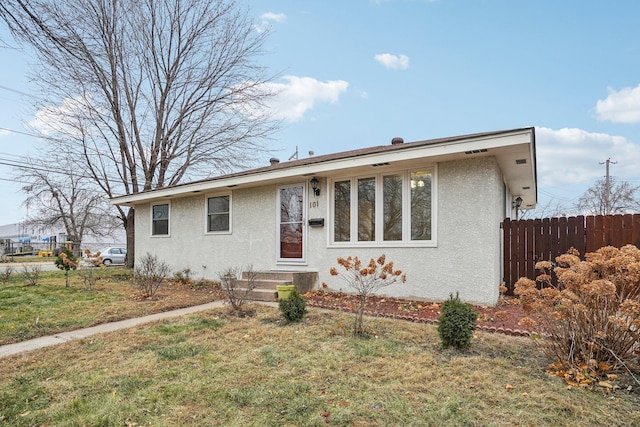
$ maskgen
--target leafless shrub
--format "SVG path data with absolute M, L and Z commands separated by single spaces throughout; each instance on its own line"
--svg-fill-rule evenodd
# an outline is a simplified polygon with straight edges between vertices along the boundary
M 97 282 L 101 279 L 101 275 L 95 271 L 99 268 L 103 268 L 105 267 L 102 261 L 102 257 L 99 251 L 92 253 L 89 249 L 85 249 L 84 253 L 85 257 L 83 260 L 83 267 L 79 270 L 79 275 L 82 277 L 84 285 L 87 290 L 92 290 Z
M 0 280 L 7 285 L 14 271 L 14 267 L 12 266 L 6 266 L 0 273 Z
M 134 270 L 134 283 L 142 290 L 144 298 L 153 296 L 162 284 L 165 279 L 169 276 L 170 270 L 167 264 L 158 260 L 157 256 L 147 253 L 137 261 Z
M 253 269 L 253 265 L 245 267 L 230 267 L 218 273 L 221 284 L 221 288 L 226 297 L 226 301 L 230 304 L 232 312 L 239 315 L 249 314 L 243 310 L 243 306 L 249 298 L 250 294 L 257 286 L 257 273 Z
M 34 265 L 22 264 L 22 274 L 24 281 L 25 286 L 35 286 L 38 284 L 39 276 L 41 272 L 41 267 L 38 265 Z

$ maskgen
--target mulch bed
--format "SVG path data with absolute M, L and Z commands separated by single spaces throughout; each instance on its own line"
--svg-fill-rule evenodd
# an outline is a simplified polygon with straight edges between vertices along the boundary
M 405 299 L 376 296 L 372 296 L 368 299 L 365 314 L 373 316 L 400 319 L 415 322 L 436 324 L 441 312 L 439 303 L 428 302 Z M 527 323 L 520 324 L 520 320 L 527 316 L 515 299 L 501 299 L 496 307 L 482 306 L 472 306 L 478 313 L 477 329 L 490 332 L 497 332 L 517 336 L 527 336 L 534 332 Z M 201 304 L 216 300 L 224 299 L 223 294 L 213 286 L 197 288 L 176 283 L 162 288 L 153 298 L 145 298 L 148 302 L 153 302 L 153 312 L 164 311 Z M 308 306 L 350 312 L 354 312 L 357 302 L 357 295 L 325 290 L 318 290 L 304 294 Z M 139 299 L 132 296 L 132 300 Z
M 441 303 L 426 302 L 395 298 L 376 296 L 370 296 L 367 301 L 365 313 L 372 316 L 400 319 L 415 322 L 436 324 L 440 313 Z M 490 332 L 498 332 L 515 336 L 528 336 L 534 332 L 526 323 L 520 324 L 520 320 L 526 315 L 519 304 L 515 300 L 509 299 L 502 299 L 495 307 L 483 306 L 472 306 L 478 313 L 477 329 Z M 303 294 L 309 306 L 351 312 L 355 311 L 358 296 L 333 291 L 320 290 Z

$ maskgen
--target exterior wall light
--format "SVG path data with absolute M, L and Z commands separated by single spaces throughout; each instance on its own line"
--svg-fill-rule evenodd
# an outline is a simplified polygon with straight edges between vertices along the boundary
M 514 201 L 514 207 L 517 209 L 519 209 L 522 204 L 523 200 L 522 198 L 523 197 L 517 196 Z
M 320 195 L 320 189 L 318 188 L 319 180 L 315 177 L 313 177 L 310 182 L 311 184 L 312 189 L 316 197 Z
M 515 212 L 516 218 L 514 219 L 518 220 L 518 212 L 522 204 L 523 200 L 521 196 L 518 196 L 514 199 L 513 204 L 514 208 L 515 206 Z

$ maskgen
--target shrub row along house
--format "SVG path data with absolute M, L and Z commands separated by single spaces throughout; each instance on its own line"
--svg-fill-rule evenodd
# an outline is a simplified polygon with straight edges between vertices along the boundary
M 386 145 L 284 162 L 272 158 L 270 166 L 146 192 L 113 198 L 112 203 L 136 208 L 135 259 L 151 252 L 176 271 L 190 267 L 193 275 L 215 280 L 224 268 L 252 264 L 254 270 L 305 272 L 311 279 L 305 288 L 315 288 L 325 281 L 331 288 L 339 288 L 328 273 L 338 257 L 357 256 L 364 260 L 384 254 L 408 275 L 406 283 L 386 288 L 387 295 L 441 300 L 458 291 L 464 301 L 494 305 L 498 298 L 498 287 L 502 280 L 500 223 L 506 217 L 514 217 L 517 209 L 534 207 L 537 201 L 535 133 L 533 128 L 516 129 L 405 143 L 399 137 Z

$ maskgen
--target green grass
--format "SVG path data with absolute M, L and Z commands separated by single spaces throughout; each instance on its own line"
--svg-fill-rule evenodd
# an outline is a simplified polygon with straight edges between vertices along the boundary
M 529 339 L 477 332 L 469 351 L 442 350 L 435 327 L 387 319 L 369 319 L 370 338 L 356 338 L 344 327 L 353 321 L 347 314 L 312 309 L 300 324 L 287 325 L 276 308 L 257 307 L 255 318 L 234 318 L 224 310 L 212 311 L 133 328 L 4 359 L 0 375 L 0 424 L 16 426 L 46 425 L 137 426 L 392 426 L 491 426 L 602 425 L 613 426 L 640 425 L 638 394 L 568 389 L 562 380 L 544 373 L 547 362 Z
M 172 304 L 179 304 L 166 298 L 154 301 L 131 298 L 141 293 L 130 280 L 131 272 L 123 268 L 95 269 L 94 273 L 101 276 L 94 289 L 87 291 L 79 271 L 70 271 L 70 287 L 65 287 L 64 271 L 41 272 L 38 286 L 25 286 L 19 268 L 11 277 L 9 283 L 0 283 L 0 345 L 89 326 L 100 323 L 140 316 L 172 308 Z M 216 297 L 209 297 L 204 291 L 200 293 L 210 300 Z

